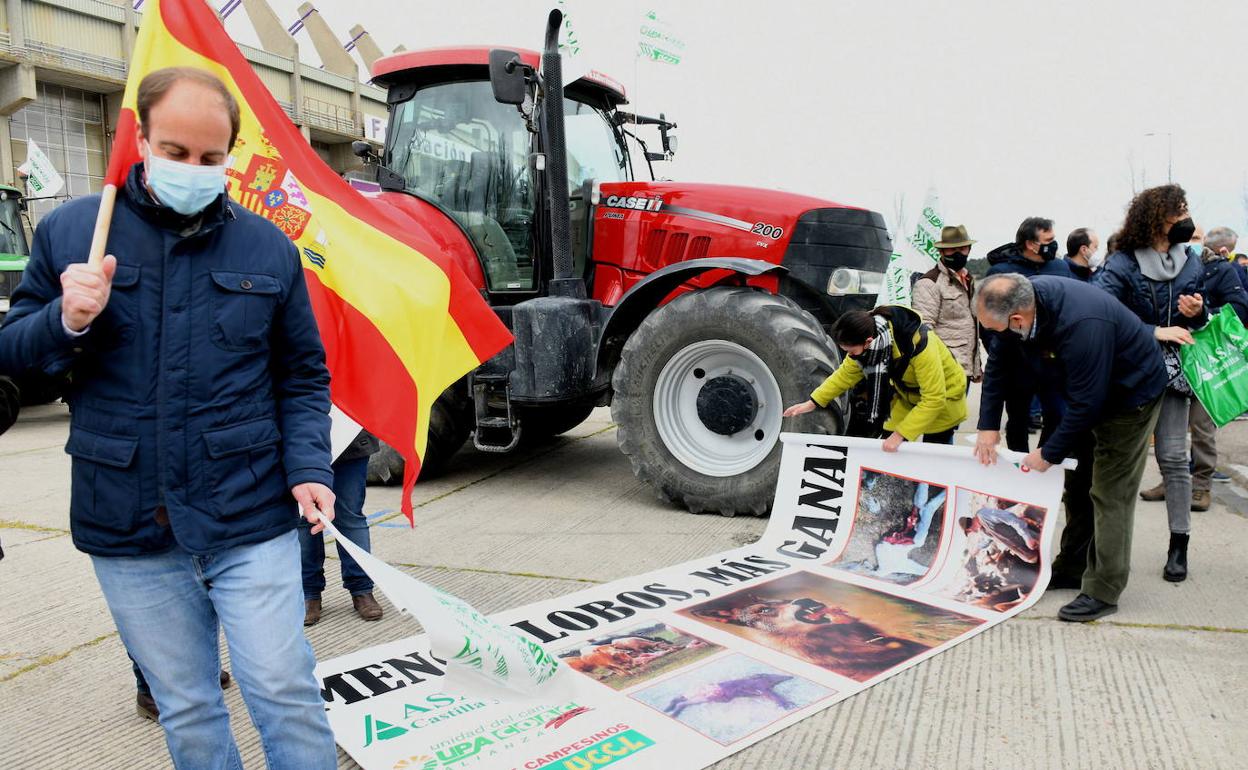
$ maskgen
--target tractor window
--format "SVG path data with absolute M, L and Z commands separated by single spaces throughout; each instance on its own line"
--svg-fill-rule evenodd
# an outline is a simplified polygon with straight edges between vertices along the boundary
M 408 191 L 438 202 L 465 228 L 481 255 L 490 291 L 532 291 L 536 280 L 533 259 L 533 188 L 528 168 L 531 138 L 516 107 L 495 102 L 489 82 L 472 81 L 436 85 L 418 91 L 410 100 L 395 106 L 392 114 L 397 118 L 388 155 L 388 166 L 404 177 Z
M 586 104 L 565 98 L 565 128 L 570 195 L 576 196 L 586 181 L 608 182 L 628 181 L 627 159 L 614 131 L 603 112 Z
M 0 197 L 0 254 L 29 256 L 29 251 L 26 235 L 21 221 L 18 198 Z
M 587 278 L 586 265 L 588 260 L 591 212 L 587 184 L 594 182 L 611 182 L 626 181 L 629 177 L 626 155 L 604 113 L 586 104 L 565 98 L 565 133 L 570 201 L 570 232 L 575 275 Z

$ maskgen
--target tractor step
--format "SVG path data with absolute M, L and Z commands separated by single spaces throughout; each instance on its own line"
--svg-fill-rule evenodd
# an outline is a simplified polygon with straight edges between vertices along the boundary
M 484 373 L 474 375 L 472 384 L 475 412 L 475 430 L 473 434 L 474 447 L 480 452 L 503 453 L 512 451 L 519 443 L 522 428 L 511 406 L 509 373 Z

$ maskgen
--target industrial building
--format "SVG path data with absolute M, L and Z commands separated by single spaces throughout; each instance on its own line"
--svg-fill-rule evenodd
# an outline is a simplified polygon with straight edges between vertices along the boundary
M 21 187 L 17 169 L 26 159 L 27 141 L 35 141 L 67 183 L 56 198 L 31 200 L 29 213 L 33 222 L 63 200 L 100 191 L 106 168 L 138 24 L 141 20 L 143 0 L 1 0 L 0 11 L 0 182 Z M 368 69 L 381 52 L 365 31 L 356 25 L 345 45 L 309 2 L 299 8 L 301 18 L 291 25 L 283 24 L 265 0 L 222 0 L 218 12 L 225 17 L 241 9 L 253 25 L 263 48 L 239 47 L 280 104 L 323 159 L 341 174 L 360 164 L 350 150 L 352 141 L 366 138 L 381 144 L 386 126 L 385 92 L 367 83 Z M 299 42 L 314 45 L 322 67 L 299 62 Z M 351 53 L 360 56 L 359 67 Z

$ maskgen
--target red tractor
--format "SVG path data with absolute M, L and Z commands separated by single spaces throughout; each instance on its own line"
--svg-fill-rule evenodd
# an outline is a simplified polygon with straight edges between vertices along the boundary
M 624 89 L 596 72 L 563 86 L 557 42 L 559 12 L 549 18 L 544 52 L 451 48 L 398 53 L 374 63 L 373 81 L 387 89 L 390 116 L 384 149 L 378 158 L 360 141 L 356 149 L 377 171 L 377 204 L 387 206 L 456 259 L 514 334 L 515 343 L 441 395 L 434 406 L 424 471 L 436 471 L 471 435 L 478 450 L 509 452 L 526 436 L 549 436 L 570 430 L 599 405 L 610 404 L 619 444 L 638 478 L 689 510 L 763 514 L 769 506 L 778 472 L 783 408 L 804 399 L 834 368 L 841 357 L 824 330 L 843 310 L 872 307 L 892 251 L 880 214 L 811 197 L 745 187 L 654 181 L 651 161 L 668 159 L 675 148 L 672 122 L 623 113 Z M 788 429 L 820 433 L 844 433 L 849 417 L 845 402 L 790 421 Z M 658 127 L 663 152 L 649 152 L 635 132 L 644 124 Z M 651 181 L 635 179 L 636 161 L 644 160 Z

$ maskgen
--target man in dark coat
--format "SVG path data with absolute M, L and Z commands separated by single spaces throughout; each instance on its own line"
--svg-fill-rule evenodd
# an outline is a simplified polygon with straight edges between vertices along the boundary
M 1053 220 L 1042 217 L 1027 217 L 1018 227 L 1014 243 L 1002 245 L 987 254 L 990 265 L 987 275 L 1017 273 L 1029 277 L 1040 275 L 1074 278 L 1066 261 L 1057 259 L 1058 247 Z M 1042 369 L 1019 379 L 1011 385 L 1009 398 L 1006 403 L 1006 444 L 1013 451 L 1026 452 L 1030 449 L 1029 428 L 1041 427 L 1040 443 L 1045 440 L 1058 420 L 1061 407 L 1060 402 L 1044 387 L 1047 381 L 1047 374 Z M 993 344 L 994 333 L 985 331 L 985 350 Z
M 1016 274 L 1004 274 L 984 279 L 976 295 L 976 309 L 981 325 L 1005 335 L 991 348 L 985 372 L 976 454 L 985 465 L 995 461 L 1002 407 L 1012 367 L 1027 366 L 1026 360 L 1043 359 L 1060 374 L 1066 408 L 1048 441 L 1025 457 L 1023 466 L 1042 473 L 1072 455 L 1080 436 L 1091 430 L 1096 438 L 1092 471 L 1093 541 L 1079 596 L 1059 610 L 1061 620 L 1088 622 L 1114 612 L 1128 578 L 1135 499 L 1167 377 L 1159 346 L 1150 329 L 1111 296 L 1081 282 L 1048 277 L 1027 278 Z
M 66 450 L 73 457 L 70 520 L 74 544 L 89 555 L 123 642 L 150 686 L 176 767 L 242 767 L 220 688 L 219 629 L 223 625 L 234 666 L 270 768 L 335 768 L 337 755 L 313 669 L 316 662 L 303 632 L 296 503 L 308 519 L 333 512 L 329 444 L 329 374 L 299 259 L 293 244 L 274 225 L 228 200 L 223 166 L 239 131 L 239 107 L 221 81 L 202 69 L 158 69 L 144 78 L 137 92 L 138 145 L 145 159 L 133 167 L 117 202 L 103 264 L 85 263 L 100 201 L 97 195 L 65 202 L 42 221 L 35 234 L 32 255 L 0 334 L 0 374 L 69 373 L 70 432 Z

